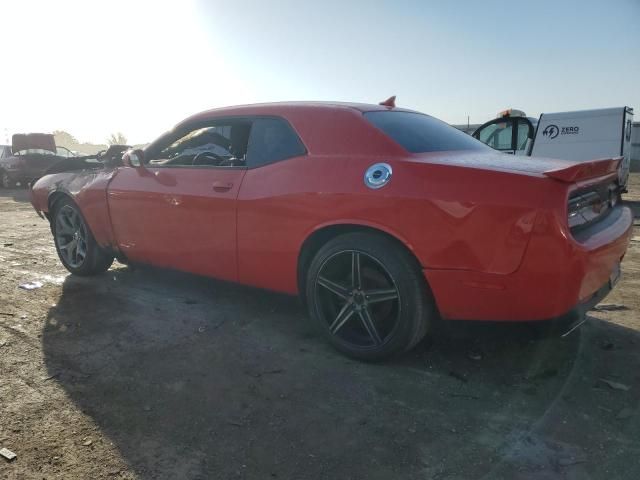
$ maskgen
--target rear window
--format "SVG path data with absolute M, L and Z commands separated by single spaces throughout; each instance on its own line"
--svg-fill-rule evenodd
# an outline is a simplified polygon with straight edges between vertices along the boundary
M 376 127 L 381 130 L 408 151 L 414 153 L 461 150 L 489 150 L 491 149 L 469 135 L 439 120 L 424 114 L 409 112 L 376 111 L 364 113 L 365 118 Z

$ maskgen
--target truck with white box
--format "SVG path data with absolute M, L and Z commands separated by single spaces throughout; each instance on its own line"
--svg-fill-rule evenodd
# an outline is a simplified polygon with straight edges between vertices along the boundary
M 626 192 L 631 156 L 631 136 L 633 120 L 633 109 L 629 107 L 612 108 L 552 113 L 542 113 L 538 119 L 527 117 L 525 113 L 519 110 L 511 109 L 500 113 L 498 117 L 480 126 L 472 135 L 495 149 L 508 153 L 519 155 L 546 157 L 585 161 L 596 159 L 622 157 L 619 172 L 619 179 L 622 190 Z

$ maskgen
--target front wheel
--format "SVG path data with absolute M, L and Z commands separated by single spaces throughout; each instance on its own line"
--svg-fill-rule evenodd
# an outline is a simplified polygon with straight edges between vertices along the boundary
M 410 254 L 393 240 L 381 235 L 358 232 L 339 236 L 331 240 L 321 248 L 312 261 L 307 276 L 306 293 L 310 314 L 333 346 L 348 356 L 364 360 L 378 360 L 412 348 L 424 337 L 435 314 L 435 307 L 427 285 L 418 264 Z
M 94 275 L 107 271 L 115 258 L 97 244 L 77 205 L 69 198 L 64 198 L 54 205 L 52 220 L 52 231 L 57 252 L 60 259 L 67 270 L 74 274 L 84 276 Z

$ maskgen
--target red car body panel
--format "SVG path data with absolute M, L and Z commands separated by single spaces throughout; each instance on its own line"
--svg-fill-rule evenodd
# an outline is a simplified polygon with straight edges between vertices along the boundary
M 426 269 L 425 274 L 432 289 L 442 316 L 453 319 L 489 319 L 499 321 L 520 320 L 524 321 L 558 317 L 569 311 L 578 303 L 585 302 L 607 282 L 615 264 L 623 259 L 629 240 L 629 225 L 632 221 L 631 211 L 624 207 L 609 231 L 589 239 L 586 243 L 561 241 L 565 232 L 558 229 L 552 214 L 543 214 L 538 219 L 523 262 L 517 271 L 508 275 L 501 275 L 479 272 Z
M 115 176 L 108 189 L 108 203 L 111 216 L 111 224 L 118 249 L 131 261 L 178 269 L 231 281 L 237 281 L 236 210 L 236 199 L 246 169 L 184 169 L 150 168 L 146 170 L 123 168 Z
M 303 141 L 308 154 L 253 168 L 134 168 L 125 166 L 93 172 L 72 172 L 46 176 L 33 187 L 32 202 L 37 211 L 48 212 L 51 194 L 68 194 L 76 200 L 98 243 L 126 256 L 129 260 L 182 270 L 291 294 L 299 293 L 300 252 L 313 233 L 338 226 L 357 226 L 375 229 L 392 236 L 409 249 L 421 265 L 442 317 L 449 319 L 490 320 L 534 320 L 558 317 L 594 294 L 606 282 L 628 247 L 632 225 L 631 212 L 625 207 L 616 207 L 605 228 L 574 238 L 567 224 L 567 200 L 571 191 L 591 183 L 615 180 L 617 160 L 603 160 L 584 165 L 558 160 L 514 157 L 502 154 L 457 152 L 410 154 L 363 118 L 362 111 L 389 109 L 372 105 L 295 103 L 258 105 L 211 110 L 185 120 L 175 129 L 217 118 L 252 116 L 277 116 L 287 120 Z M 393 167 L 393 178 L 383 189 L 371 190 L 363 182 L 364 171 L 375 162 L 386 162 Z
M 295 293 L 297 289 L 296 274 L 298 255 L 303 243 L 311 233 L 326 226 L 340 224 L 362 225 L 379 229 L 395 237 L 407 246 L 425 267 L 512 273 L 519 265 L 532 229 L 536 213 L 529 205 L 489 205 L 493 198 L 509 192 L 494 192 L 487 186 L 484 196 L 487 203 L 479 205 L 464 183 L 483 180 L 483 173 L 460 169 L 460 189 L 454 192 L 446 181 L 452 175 L 446 166 L 438 165 L 424 165 L 399 159 L 393 163 L 394 176 L 383 195 L 368 189 L 361 180 L 362 174 L 370 164 L 383 160 L 390 161 L 390 157 L 308 157 L 282 162 L 247 172 L 238 201 L 238 241 L 240 282 Z M 326 178 L 327 172 L 338 172 L 328 193 Z M 487 235 L 487 225 L 495 225 L 495 236 Z M 432 191 L 434 200 L 425 200 L 423 191 Z M 254 264 L 262 264 L 267 268 L 256 270 Z M 516 180 L 511 187 L 517 192 L 518 184 Z

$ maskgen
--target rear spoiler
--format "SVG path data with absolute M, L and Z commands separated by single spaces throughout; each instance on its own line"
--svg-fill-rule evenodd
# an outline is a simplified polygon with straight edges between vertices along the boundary
M 599 159 L 574 164 L 568 167 L 544 172 L 545 176 L 561 181 L 569 183 L 605 176 L 617 172 L 620 163 L 624 157 L 615 157 L 617 158 Z

